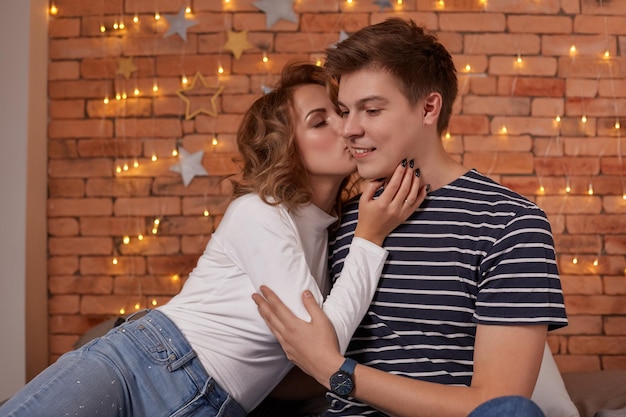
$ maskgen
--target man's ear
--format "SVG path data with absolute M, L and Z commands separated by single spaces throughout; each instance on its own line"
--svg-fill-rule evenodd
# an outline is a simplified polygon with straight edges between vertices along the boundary
M 423 109 L 424 125 L 437 125 L 437 121 L 440 114 L 441 109 L 442 105 L 442 98 L 440 94 L 435 92 L 431 92 L 425 99 L 423 103 Z

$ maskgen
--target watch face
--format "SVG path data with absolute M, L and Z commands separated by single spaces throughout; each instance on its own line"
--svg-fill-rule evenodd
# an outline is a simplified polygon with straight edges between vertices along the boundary
M 343 396 L 347 396 L 352 392 L 354 385 L 352 379 L 350 375 L 341 371 L 337 371 L 330 379 L 330 387 L 332 391 L 338 395 Z

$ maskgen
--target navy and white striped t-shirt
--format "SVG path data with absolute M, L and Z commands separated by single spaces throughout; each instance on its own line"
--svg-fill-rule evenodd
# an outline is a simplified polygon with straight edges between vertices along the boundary
M 381 370 L 421 380 L 450 385 L 470 385 L 473 368 L 473 350 L 476 324 L 547 324 L 550 330 L 565 326 L 567 322 L 550 225 L 543 211 L 530 201 L 473 170 L 448 185 L 430 193 L 425 201 L 413 215 L 386 238 L 384 246 L 389 252 L 373 302 L 351 341 L 346 354 L 361 363 Z M 356 227 L 358 198 L 345 206 L 341 224 L 331 242 L 331 275 L 335 280 L 339 275 Z M 346 416 L 363 415 L 374 416 L 383 414 L 352 399 L 347 400 L 331 395 L 333 402 L 328 414 Z

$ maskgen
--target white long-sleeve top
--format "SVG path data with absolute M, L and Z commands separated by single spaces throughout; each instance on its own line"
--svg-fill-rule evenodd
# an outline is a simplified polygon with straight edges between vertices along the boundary
M 270 287 L 299 318 L 311 320 L 302 303 L 302 294 L 305 289 L 310 290 L 334 326 L 343 353 L 351 337 L 371 302 L 387 253 L 384 249 L 364 239 L 354 238 L 342 273 L 324 302 L 330 283 L 327 270 L 328 227 L 337 220 L 312 204 L 299 208 L 294 214 L 281 205 L 273 206 L 264 203 L 255 193 L 236 198 L 228 207 L 221 222 L 179 294 L 158 309 L 170 317 L 183 333 L 196 352 L 207 372 L 248 411 L 252 410 L 274 387 L 293 366 L 261 317 L 251 297 L 263 285 Z

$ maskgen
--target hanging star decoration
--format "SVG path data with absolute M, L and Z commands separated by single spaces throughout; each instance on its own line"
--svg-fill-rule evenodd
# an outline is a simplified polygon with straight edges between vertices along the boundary
M 133 72 L 137 71 L 137 69 L 138 69 L 134 63 L 132 58 L 121 58 L 119 61 L 118 68 L 116 72 L 116 74 L 120 74 L 122 75 L 128 80 Z
M 298 19 L 293 9 L 293 4 L 294 0 L 260 0 L 253 3 L 254 6 L 266 13 L 266 27 L 269 28 L 275 24 L 278 20 L 283 19 L 297 23 Z
M 199 151 L 192 154 L 187 151 L 183 148 L 180 148 L 178 154 L 179 162 L 169 168 L 172 171 L 180 174 L 184 185 L 188 186 L 195 176 L 208 176 L 208 173 L 202 165 L 202 160 L 204 151 Z
M 335 48 L 336 48 L 337 44 L 342 42 L 347 39 L 350 35 L 344 31 L 342 30 L 341 29 L 339 36 L 339 40 L 336 42 L 330 45 L 330 47 Z
M 189 86 L 177 91 L 177 95 L 186 103 L 185 119 L 189 120 L 201 113 L 214 117 L 217 116 L 217 99 L 225 87 L 218 84 L 213 86 L 209 84 L 199 71 L 195 75 Z M 211 97 L 207 101 L 208 94 Z
M 168 37 L 172 35 L 177 34 L 181 37 L 183 41 L 187 42 L 187 29 L 192 26 L 196 25 L 198 22 L 195 20 L 187 18 L 185 8 L 182 8 L 177 15 L 166 15 L 164 16 L 168 23 L 168 28 L 163 37 Z
M 231 51 L 236 59 L 239 60 L 244 50 L 250 49 L 254 47 L 248 40 L 247 37 L 248 31 L 244 30 L 240 32 L 229 30 L 227 34 L 228 39 L 223 48 Z
M 373 3 L 374 4 L 378 5 L 380 7 L 380 11 L 384 11 L 386 7 L 392 9 L 392 6 L 389 0 L 374 0 Z

